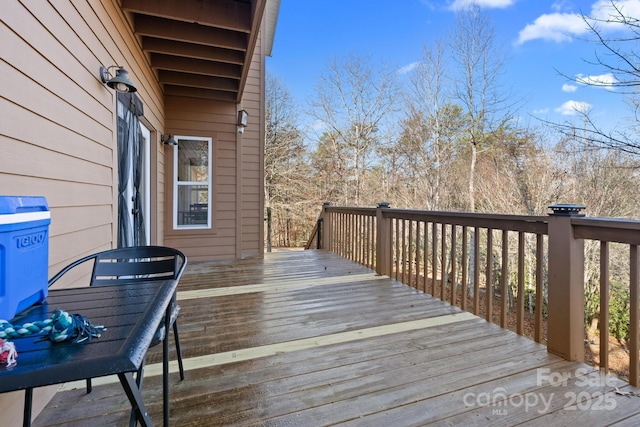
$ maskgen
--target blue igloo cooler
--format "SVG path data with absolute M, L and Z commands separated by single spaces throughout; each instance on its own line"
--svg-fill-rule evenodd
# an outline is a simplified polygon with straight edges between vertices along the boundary
M 45 197 L 33 196 L 0 196 L 0 319 L 10 320 L 18 313 L 35 304 L 43 301 L 47 297 L 48 265 L 48 245 L 50 214 Z

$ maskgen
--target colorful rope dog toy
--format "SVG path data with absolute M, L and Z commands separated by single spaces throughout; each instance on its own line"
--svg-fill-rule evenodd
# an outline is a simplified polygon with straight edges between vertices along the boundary
M 99 338 L 102 332 L 107 329 L 104 326 L 92 325 L 87 318 L 79 314 L 70 314 L 60 309 L 56 309 L 52 314 L 51 318 L 41 321 L 26 323 L 21 326 L 15 326 L 5 320 L 0 320 L 0 342 L 2 342 L 2 351 L 0 351 L 0 363 L 7 363 L 7 367 L 15 364 L 17 355 L 14 344 L 7 341 L 7 339 L 18 338 L 31 335 L 44 334 L 43 339 L 48 339 L 55 342 L 71 341 L 75 343 L 79 343 L 92 338 Z
M 16 364 L 17 352 L 16 352 L 14 343 L 0 339 L 0 364 L 6 364 L 8 369 Z

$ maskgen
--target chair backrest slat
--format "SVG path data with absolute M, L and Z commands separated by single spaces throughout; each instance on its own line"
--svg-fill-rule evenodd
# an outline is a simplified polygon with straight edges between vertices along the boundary
M 106 251 L 96 254 L 91 286 L 106 285 L 153 280 L 164 280 L 170 278 L 179 279 L 186 264 L 186 258 L 182 252 L 172 248 L 153 246 L 139 246 L 128 248 L 122 248 Z
M 155 275 L 162 274 L 164 278 L 175 278 L 177 273 L 175 260 L 173 259 L 152 260 L 146 259 L 135 259 L 112 261 L 96 260 L 96 264 L 94 270 L 94 278 L 107 276 L 112 277 L 139 275 Z

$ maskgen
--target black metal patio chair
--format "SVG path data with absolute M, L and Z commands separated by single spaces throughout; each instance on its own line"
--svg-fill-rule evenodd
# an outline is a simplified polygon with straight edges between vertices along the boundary
M 68 265 L 50 279 L 48 283 L 49 287 L 74 268 L 87 262 L 93 261 L 93 265 L 90 286 L 97 286 L 127 284 L 152 280 L 161 280 L 172 279 L 179 280 L 187 264 L 187 257 L 180 251 L 173 248 L 161 246 L 136 246 L 131 247 L 108 250 L 83 257 Z M 180 379 L 184 380 L 184 371 L 180 346 L 177 322 L 177 318 L 180 307 L 176 303 L 175 294 L 171 306 L 171 324 L 174 335 L 180 375 Z M 164 322 L 160 323 L 150 346 L 155 346 L 164 340 L 168 334 L 164 326 Z M 136 382 L 140 388 L 143 376 L 144 361 L 136 375 Z M 87 379 L 87 394 L 92 390 L 91 379 Z M 132 425 L 135 425 L 135 414 L 132 410 Z

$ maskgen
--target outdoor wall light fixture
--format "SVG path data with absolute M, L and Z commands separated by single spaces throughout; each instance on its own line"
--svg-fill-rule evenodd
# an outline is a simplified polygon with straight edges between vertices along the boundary
M 247 125 L 248 118 L 248 114 L 246 110 L 242 109 L 242 110 L 238 111 L 238 116 L 237 123 L 238 133 L 243 133 L 245 128 Z
M 136 92 L 137 90 L 133 83 L 129 80 L 128 75 L 128 71 L 122 66 L 112 66 L 106 67 L 100 66 L 100 74 L 102 82 L 111 88 L 119 92 Z M 114 77 L 110 72 L 111 69 L 116 69 Z
M 178 145 L 178 143 L 177 141 L 172 134 L 168 134 L 165 140 L 165 134 L 161 134 L 161 143 L 165 145 Z

